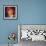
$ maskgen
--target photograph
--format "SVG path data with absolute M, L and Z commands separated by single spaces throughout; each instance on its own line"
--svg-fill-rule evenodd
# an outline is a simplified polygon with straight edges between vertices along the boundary
M 3 18 L 6 19 L 17 19 L 17 6 L 13 5 L 4 5 L 4 12 L 3 10 L 4 15 Z

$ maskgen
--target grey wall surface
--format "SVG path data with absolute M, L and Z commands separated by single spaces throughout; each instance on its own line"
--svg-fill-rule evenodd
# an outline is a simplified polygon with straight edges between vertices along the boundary
M 32 42 L 31 40 L 25 41 L 21 40 L 20 46 L 46 46 L 46 42 L 44 41 L 36 41 Z

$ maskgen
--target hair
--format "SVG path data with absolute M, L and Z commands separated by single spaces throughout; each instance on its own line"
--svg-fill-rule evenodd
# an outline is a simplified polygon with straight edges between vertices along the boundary
M 14 16 L 12 17 L 15 17 L 15 7 L 5 7 L 5 17 L 8 17 L 8 9 L 12 9 L 13 10 L 13 14 Z

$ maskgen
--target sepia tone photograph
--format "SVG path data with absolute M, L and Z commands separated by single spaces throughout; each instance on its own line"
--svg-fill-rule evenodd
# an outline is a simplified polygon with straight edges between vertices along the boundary
M 4 19 L 17 19 L 17 6 L 13 5 L 15 6 L 11 5 L 8 5 L 4 6 Z

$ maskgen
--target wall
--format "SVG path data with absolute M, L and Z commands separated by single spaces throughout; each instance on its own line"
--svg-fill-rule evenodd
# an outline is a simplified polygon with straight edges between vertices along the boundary
M 9 32 L 16 32 L 17 33 L 18 32 L 17 28 L 17 24 L 46 24 L 46 0 L 0 0 L 0 44 L 7 44 L 8 42 L 7 35 L 8 37 Z M 14 4 L 18 5 L 18 20 L 3 20 L 3 5 L 16 5 Z M 17 41 L 16 42 L 17 44 Z
M 0 1 L 0 44 L 7 44 L 10 41 L 8 40 L 8 36 L 10 32 L 16 32 L 16 34 L 18 36 L 17 24 L 19 23 L 19 18 L 18 18 L 18 20 L 5 20 L 3 19 L 3 5 L 15 5 L 16 4 L 16 5 L 20 3 L 18 3 L 18 0 L 15 0 L 13 1 L 13 0 L 2 0 Z M 17 39 L 18 39 L 18 37 L 16 39 L 15 43 L 18 43 L 18 40 Z M 20 12 L 18 14 L 20 14 Z M 19 9 L 19 8 L 18 9 Z M 19 17 L 19 16 L 18 17 Z
M 46 0 L 21 0 L 21 15 L 20 18 L 21 16 L 20 21 L 22 24 L 46 24 Z

